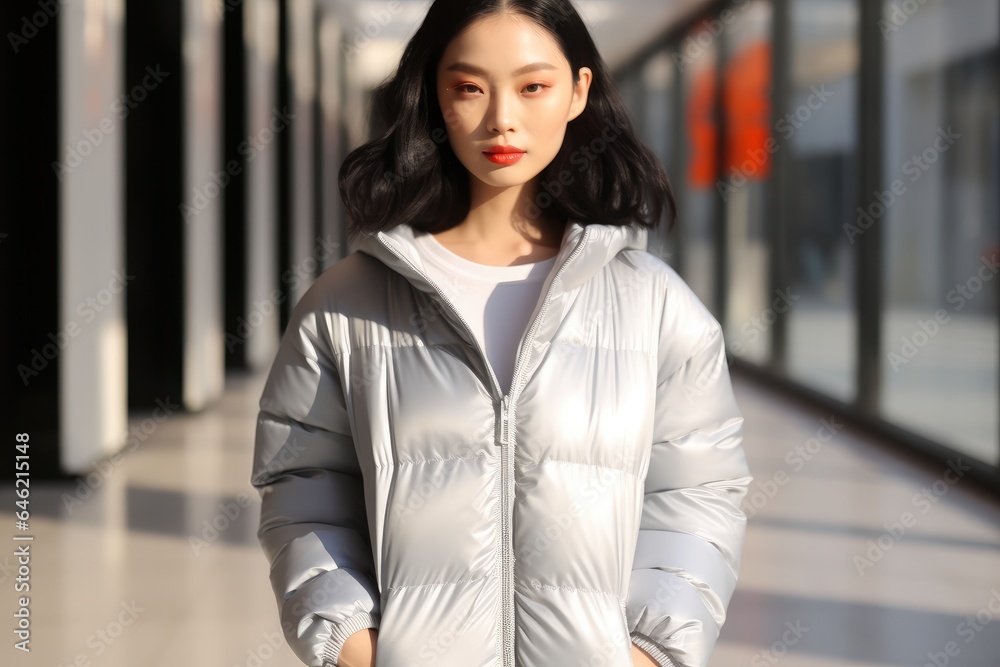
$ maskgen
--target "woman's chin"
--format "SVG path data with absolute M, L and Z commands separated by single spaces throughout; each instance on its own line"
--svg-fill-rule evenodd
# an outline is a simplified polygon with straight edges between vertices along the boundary
M 491 187 L 503 188 L 525 185 L 541 172 L 528 171 L 520 165 L 512 165 L 508 166 L 491 168 L 487 166 L 485 169 L 469 170 L 476 180 Z

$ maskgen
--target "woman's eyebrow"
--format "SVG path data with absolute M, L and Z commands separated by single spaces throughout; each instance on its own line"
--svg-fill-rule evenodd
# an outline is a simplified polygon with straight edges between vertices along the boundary
M 485 77 L 489 74 L 483 69 L 471 64 L 459 61 L 447 67 L 445 71 L 460 71 Z M 543 70 L 555 70 L 559 68 L 546 62 L 536 62 L 520 68 L 512 73 L 512 76 L 517 76 L 528 73 Z

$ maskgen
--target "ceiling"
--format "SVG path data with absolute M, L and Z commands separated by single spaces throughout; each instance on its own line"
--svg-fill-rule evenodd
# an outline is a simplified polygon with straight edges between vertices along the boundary
M 710 0 L 572 0 L 588 26 L 603 57 L 612 70 L 622 64 L 633 54 L 698 7 L 708 4 Z M 340 0 L 322 0 L 333 10 L 349 39 L 353 36 L 360 40 L 370 40 L 356 64 L 359 78 L 373 84 L 389 75 L 398 61 L 407 40 L 416 30 L 430 4 L 429 0 L 357 1 Z

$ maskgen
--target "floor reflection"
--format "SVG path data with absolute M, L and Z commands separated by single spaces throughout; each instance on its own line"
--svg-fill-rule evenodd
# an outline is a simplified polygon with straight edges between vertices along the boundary
M 944 655 L 952 667 L 998 667 L 1000 624 L 983 622 L 1000 616 L 1000 507 L 960 480 L 921 512 L 913 499 L 946 473 L 878 447 L 862 434 L 845 427 L 807 459 L 793 465 L 789 454 L 813 437 L 827 415 L 809 412 L 735 374 L 734 382 L 746 421 L 745 444 L 763 501 L 752 509 L 739 586 L 712 663 L 713 667 L 780 664 L 789 667 L 921 667 Z M 265 560 L 255 540 L 260 500 L 248 482 L 257 407 L 263 376 L 231 378 L 224 399 L 202 414 L 176 414 L 161 424 L 138 446 L 100 474 L 83 480 L 33 485 L 31 503 L 34 534 L 31 589 L 32 651 L 26 656 L 6 643 L 2 664 L 176 667 L 292 666 L 301 664 L 281 639 Z M 17 563 L 10 549 L 0 560 L 0 582 L 12 596 Z M 14 496 L 9 486 L 1 491 L 0 507 L 13 508 Z M 882 553 L 867 566 L 858 566 L 858 558 L 866 559 L 872 544 Z M 895 537 L 895 525 L 909 511 L 914 521 Z

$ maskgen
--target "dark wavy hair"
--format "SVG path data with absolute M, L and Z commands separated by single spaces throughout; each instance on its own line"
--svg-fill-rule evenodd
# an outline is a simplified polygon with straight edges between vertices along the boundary
M 452 151 L 436 94 L 436 72 L 446 47 L 462 30 L 480 18 L 507 12 L 530 18 L 553 35 L 570 64 L 576 84 L 580 67 L 589 67 L 593 74 L 586 107 L 581 114 L 569 122 L 562 146 L 553 161 L 541 171 L 534 204 L 560 220 L 621 225 L 634 224 L 654 228 L 669 205 L 668 232 L 676 222 L 676 206 L 670 182 L 660 161 L 636 134 L 620 94 L 588 30 L 570 0 L 435 0 L 418 30 L 407 44 L 396 72 L 375 89 L 372 100 L 373 111 L 379 114 L 386 128 L 381 136 L 349 152 L 341 167 L 337 183 L 348 213 L 348 234 L 373 233 L 405 223 L 423 231 L 440 232 L 459 224 L 467 215 L 470 208 L 469 173 Z

